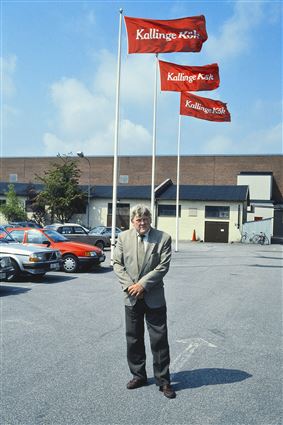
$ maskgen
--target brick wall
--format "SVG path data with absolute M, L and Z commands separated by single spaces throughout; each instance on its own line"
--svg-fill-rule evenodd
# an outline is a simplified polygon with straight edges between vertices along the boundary
M 182 156 L 180 159 L 180 184 L 215 184 L 219 185 L 232 184 L 237 184 L 237 175 L 242 171 L 268 171 L 273 172 L 274 178 L 274 195 L 277 200 L 283 199 L 283 155 L 274 155 L 242 156 Z M 1 158 L 1 171 L 0 180 L 3 182 L 9 181 L 9 174 L 17 174 L 18 178 L 18 182 L 37 182 L 35 174 L 43 175 L 45 171 L 49 170 L 52 163 L 61 162 L 61 158 L 53 157 L 27 158 Z M 118 158 L 118 175 L 129 175 L 128 185 L 151 185 L 151 156 L 140 157 L 136 156 L 129 156 Z M 112 185 L 113 173 L 113 157 L 88 157 L 91 165 L 91 185 Z M 158 156 L 156 159 L 156 184 L 160 183 L 170 177 L 175 184 L 176 181 L 176 168 L 177 160 L 175 156 Z M 88 184 L 89 168 L 87 160 L 74 157 L 74 161 L 78 161 L 81 172 L 80 184 Z

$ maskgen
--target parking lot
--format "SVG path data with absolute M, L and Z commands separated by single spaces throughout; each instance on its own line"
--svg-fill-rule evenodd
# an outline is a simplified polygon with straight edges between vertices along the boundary
M 170 271 L 165 280 L 171 360 L 172 382 L 177 392 L 177 399 L 167 400 L 154 384 L 152 372 L 152 359 L 147 339 L 149 385 L 132 391 L 126 390 L 126 383 L 131 377 L 126 363 L 123 296 L 110 264 L 108 250 L 106 263 L 100 270 L 86 273 L 68 274 L 61 272 L 50 273 L 40 282 L 25 279 L 18 282 L 1 284 L 1 425 L 97 425 L 101 424 L 182 425 L 280 425 L 282 421 L 282 339 L 282 245 L 205 244 L 196 242 L 180 244 L 178 253 L 173 253 Z

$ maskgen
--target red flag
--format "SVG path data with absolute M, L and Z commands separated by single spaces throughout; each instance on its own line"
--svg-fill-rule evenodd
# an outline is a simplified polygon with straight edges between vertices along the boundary
M 180 52 L 200 52 L 203 42 L 207 41 L 207 35 L 205 22 L 205 18 L 202 14 L 201 16 L 188 17 L 170 20 L 157 20 L 128 17 L 124 16 L 128 37 L 128 53 L 157 53 Z
M 160 75 L 161 83 L 161 90 L 168 91 L 190 91 L 213 90 L 219 87 L 219 69 L 217 64 L 213 64 L 204 66 L 185 66 L 159 60 Z
M 212 121 L 216 121 L 220 122 L 231 121 L 230 113 L 227 108 L 226 103 L 216 100 L 214 100 L 194 95 L 190 93 L 185 92 L 181 92 L 180 101 L 180 115 L 192 116 L 196 118 Z

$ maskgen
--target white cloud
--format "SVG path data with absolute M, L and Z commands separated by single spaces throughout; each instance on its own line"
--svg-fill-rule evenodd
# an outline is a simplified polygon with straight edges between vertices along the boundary
M 120 134 L 121 146 L 120 150 L 120 154 L 125 155 L 130 154 L 145 155 L 143 154 L 150 155 L 151 153 L 151 145 L 152 137 L 150 133 L 142 126 L 138 124 L 135 124 L 128 120 L 122 120 L 120 128 L 121 129 Z
M 15 95 L 16 91 L 16 88 L 14 80 L 14 75 L 16 68 L 17 61 L 17 57 L 15 55 L 11 55 L 6 58 L 2 57 L 0 57 L 0 65 L 2 84 L 2 93 L 3 97 L 9 98 Z
M 121 76 L 120 93 L 121 103 L 131 104 L 141 108 L 150 101 L 152 104 L 153 94 L 155 58 L 151 55 L 128 55 L 122 60 L 121 67 Z M 94 77 L 93 86 L 93 90 L 97 93 L 102 94 L 115 103 L 116 89 L 117 67 L 117 58 L 107 50 L 102 50 L 97 57 L 99 63 Z
M 99 130 L 108 123 L 110 117 L 113 113 L 113 106 L 105 96 L 93 94 L 81 81 L 75 79 L 68 79 L 66 78 L 53 84 L 51 88 L 51 93 L 52 99 L 58 113 L 57 118 L 57 127 L 61 135 L 74 138 L 79 137 L 84 138 L 90 134 Z
M 51 130 L 44 134 L 43 139 L 45 150 L 45 154 L 50 155 L 56 152 L 65 152 L 81 150 L 89 154 L 101 155 L 106 154 L 113 154 L 115 109 L 115 96 L 116 74 L 112 71 L 116 70 L 115 59 L 108 51 L 101 51 L 100 62 L 91 87 L 87 87 L 82 81 L 74 78 L 64 78 L 52 84 L 50 92 L 56 114 Z M 124 119 L 121 112 L 119 132 L 119 144 L 120 152 L 127 154 L 133 153 L 137 150 L 138 154 L 146 153 L 150 154 L 150 144 L 151 134 L 138 122 L 133 122 L 129 119 Z M 123 93 L 124 101 L 129 105 L 140 102 L 143 106 L 147 99 L 143 90 L 138 82 L 138 77 L 134 78 L 130 77 L 136 62 L 134 61 L 126 72 L 123 81 L 127 80 Z M 139 68 L 139 75 L 148 73 L 148 61 L 141 60 L 141 64 Z M 132 92 L 135 86 L 139 92 L 137 97 Z M 143 87 L 147 87 L 146 81 Z
M 258 152 L 265 153 L 267 152 L 272 153 L 283 153 L 282 140 L 282 123 L 278 123 L 278 124 L 267 128 L 252 132 L 248 134 L 246 138 L 243 139 L 242 144 L 244 148 L 247 153 L 254 153 Z
M 244 136 L 235 131 L 228 134 L 218 134 L 212 137 L 207 136 L 206 139 L 201 148 L 201 152 L 207 154 L 267 154 L 265 153 L 273 154 L 278 154 L 282 153 L 282 123 L 263 129 L 247 132 Z
M 251 38 L 252 32 L 260 23 L 264 17 L 263 9 L 265 4 L 258 2 L 245 2 L 237 1 L 235 4 L 234 12 L 233 16 L 226 21 L 221 27 L 218 35 L 209 35 L 208 41 L 204 45 L 204 51 L 212 58 L 217 57 L 219 61 L 239 56 L 242 53 L 249 51 L 251 44 Z

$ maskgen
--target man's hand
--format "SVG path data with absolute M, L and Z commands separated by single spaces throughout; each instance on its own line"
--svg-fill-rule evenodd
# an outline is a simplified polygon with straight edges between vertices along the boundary
M 144 290 L 143 286 L 141 284 L 137 283 L 128 287 L 128 291 L 129 295 L 134 296 L 138 298 L 142 298 L 142 297 Z

